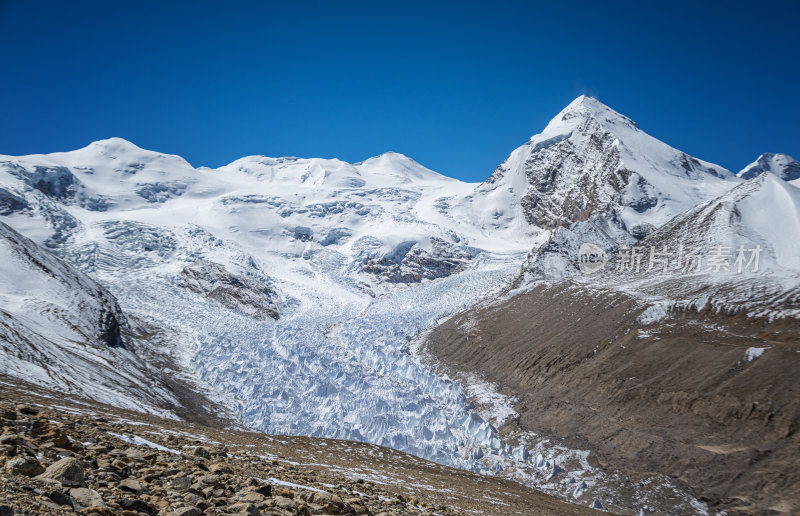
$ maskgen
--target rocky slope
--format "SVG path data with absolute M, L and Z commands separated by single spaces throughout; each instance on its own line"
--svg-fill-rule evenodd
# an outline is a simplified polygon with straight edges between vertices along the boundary
M 626 481 L 616 482 L 614 494 L 603 498 L 605 505 L 634 500 L 646 501 L 655 494 L 661 503 L 648 502 L 657 513 L 703 513 L 698 507 L 682 507 L 682 500 L 655 486 L 671 484 L 691 492 L 712 511 L 726 510 L 728 514 L 792 514 L 800 501 L 796 465 L 798 445 L 797 423 L 800 416 L 797 371 L 800 349 L 797 344 L 797 318 L 749 318 L 744 314 L 719 313 L 709 307 L 672 309 L 656 318 L 638 298 L 618 291 L 593 288 L 567 280 L 554 285 L 543 284 L 486 307 L 465 312 L 435 329 L 426 340 L 426 349 L 456 377 L 469 381 L 468 373 L 478 372 L 483 380 L 496 384 L 500 393 L 512 399 L 514 414 L 500 433 L 533 449 L 540 441 L 553 440 L 572 449 L 590 449 L 589 463 L 611 477 L 621 472 Z M 596 494 L 603 480 L 592 483 Z
M 388 449 L 352 442 L 255 434 L 187 424 L 105 406 L 84 400 L 56 401 L 52 393 L 3 378 L 0 399 L 0 514 L 100 514 L 192 516 L 223 514 L 275 515 L 312 514 L 370 515 L 427 514 L 453 515 L 474 514 L 517 514 L 590 515 L 597 511 L 568 504 L 513 483 L 453 470 Z
M 213 413 L 225 414 L 229 412 L 203 397 L 204 389 L 196 382 L 162 372 L 162 367 L 172 365 L 171 356 L 157 351 L 158 336 L 149 334 L 153 329 L 128 318 L 121 309 L 114 295 L 90 277 L 15 231 L 0 221 L 0 352 L 2 356 L 3 373 L 58 390 L 64 394 L 98 399 L 113 399 L 117 406 L 175 417 L 179 415 L 193 419 L 213 417 Z

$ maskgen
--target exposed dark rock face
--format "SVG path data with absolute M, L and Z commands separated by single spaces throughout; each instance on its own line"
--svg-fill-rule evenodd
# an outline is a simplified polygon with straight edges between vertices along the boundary
M 360 270 L 376 275 L 387 281 L 397 283 L 414 283 L 427 279 L 446 277 L 463 269 L 465 265 L 473 256 L 464 250 L 439 238 L 430 237 L 431 247 L 430 251 L 421 248 L 414 242 L 408 242 L 397 246 L 393 252 L 378 258 L 365 258 Z
M 1 162 L 0 166 L 4 167 L 8 172 L 22 180 L 24 184 L 38 191 L 51 198 L 68 203 L 74 202 L 76 195 L 84 186 L 66 166 L 51 166 L 37 165 L 29 169 L 13 162 Z
M 759 156 L 758 160 L 741 171 L 737 174 L 743 179 L 751 179 L 765 172 L 772 172 L 785 181 L 793 181 L 800 178 L 800 162 L 785 154 L 766 153 Z
M 105 315 L 101 321 L 101 327 L 104 329 L 100 335 L 100 340 L 110 347 L 124 347 L 123 345 L 121 333 L 121 328 L 118 317 L 120 314 L 110 311 L 105 313 Z
M 160 182 L 156 183 L 145 183 L 139 184 L 137 189 L 136 194 L 151 203 L 162 203 L 175 197 L 179 197 L 186 189 L 188 185 L 180 182 Z
M 531 154 L 524 164 L 525 174 L 531 187 L 522 199 L 525 217 L 529 224 L 549 229 L 585 220 L 592 214 L 606 212 L 624 187 L 628 173 L 621 165 L 614 138 L 611 134 L 587 125 L 585 131 L 600 131 L 591 133 L 587 145 L 579 149 L 571 140 L 567 139 Z
M 183 268 L 179 280 L 180 285 L 194 292 L 204 295 L 225 307 L 259 320 L 272 319 L 279 319 L 280 296 L 270 283 L 266 283 L 260 279 L 238 276 L 230 272 L 220 264 L 199 260 Z
M 0 188 L 0 216 L 5 216 L 13 213 L 22 211 L 28 208 L 29 204 L 24 198 L 14 194 L 3 188 Z
M 77 182 L 78 182 L 74 175 L 65 167 L 51 167 L 35 166 L 34 173 L 29 176 L 29 182 L 33 187 L 49 196 L 62 199 L 74 196 Z

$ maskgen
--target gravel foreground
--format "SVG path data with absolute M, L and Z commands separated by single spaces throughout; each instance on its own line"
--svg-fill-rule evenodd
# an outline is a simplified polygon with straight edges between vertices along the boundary
M 0 516 L 23 514 L 67 514 L 193 516 L 224 514 L 268 515 L 370 515 L 437 514 L 445 516 L 469 514 L 586 515 L 600 512 L 565 502 L 513 482 L 448 468 L 388 448 L 362 443 L 302 437 L 274 436 L 236 430 L 227 430 L 131 412 L 46 391 L 0 375 Z

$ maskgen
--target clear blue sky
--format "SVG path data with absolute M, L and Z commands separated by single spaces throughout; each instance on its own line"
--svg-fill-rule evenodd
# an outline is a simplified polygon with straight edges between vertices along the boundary
M 763 152 L 788 152 L 800 160 L 800 1 L 647 5 L 654 2 L 333 2 L 78 1 L 0 0 L 0 155 L 74 150 L 102 137 L 121 136 L 145 148 L 182 155 L 195 165 L 218 166 L 248 154 L 336 157 L 355 162 L 391 149 L 406 154 L 436 171 L 466 180 L 481 181 L 517 146 L 536 133 L 573 98 L 586 92 L 637 121 L 643 130 L 686 152 L 737 171 Z

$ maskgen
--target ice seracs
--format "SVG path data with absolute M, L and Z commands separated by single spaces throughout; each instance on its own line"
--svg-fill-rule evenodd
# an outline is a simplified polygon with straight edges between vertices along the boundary
M 7 218 L 115 293 L 130 318 L 147 323 L 146 333 L 166 335 L 167 350 L 181 370 L 215 385 L 220 398 L 232 399 L 242 423 L 264 431 L 365 440 L 410 451 L 427 458 L 471 468 L 482 468 L 481 462 L 461 457 L 477 445 L 499 454 L 504 448 L 494 429 L 471 409 L 458 385 L 437 377 L 412 359 L 406 349 L 410 340 L 442 318 L 502 288 L 510 281 L 529 245 L 524 239 L 510 242 L 452 217 L 442 206 L 456 204 L 476 186 L 441 176 L 402 155 L 390 152 L 354 165 L 333 159 L 246 157 L 218 169 L 194 168 L 180 158 L 147 151 L 116 138 L 68 153 L 0 158 L 0 184 L 6 193 Z M 103 200 L 103 206 L 74 202 L 73 197 L 29 179 L 42 167 L 55 168 L 88 198 Z M 137 341 L 137 351 L 146 357 L 156 346 L 144 339 Z

